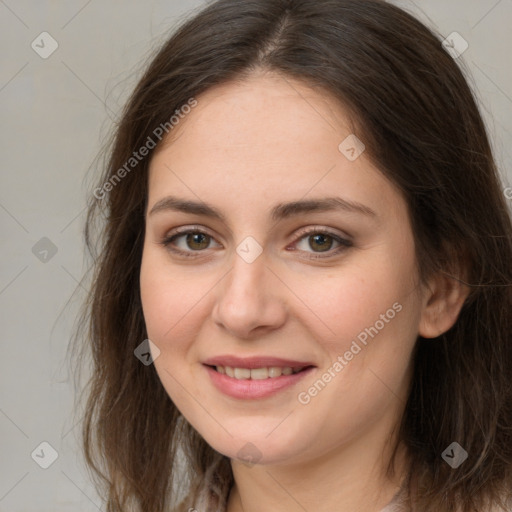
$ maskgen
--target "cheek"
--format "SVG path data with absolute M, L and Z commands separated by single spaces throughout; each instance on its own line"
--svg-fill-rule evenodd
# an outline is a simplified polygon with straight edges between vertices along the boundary
M 161 352 L 154 362 L 156 371 L 165 390 L 173 402 L 189 421 L 196 422 L 198 412 L 194 406 L 195 402 L 190 399 L 191 393 L 196 399 L 201 401 L 201 389 L 194 389 L 194 382 L 190 380 L 191 367 L 187 364 L 196 334 L 197 326 L 202 324 L 201 312 L 204 308 L 205 291 L 211 287 L 197 286 L 199 279 L 193 277 L 185 270 L 169 265 L 158 251 L 144 251 L 141 265 L 140 282 L 142 308 L 148 337 Z
M 167 349 L 165 345 L 172 341 L 175 349 L 179 347 L 179 340 L 183 339 L 183 329 L 191 322 L 197 321 L 197 317 L 200 313 L 202 301 L 210 287 L 207 283 L 201 282 L 203 286 L 197 286 L 199 278 L 193 274 L 191 270 L 170 265 L 166 260 L 165 253 L 151 249 L 144 251 L 141 267 L 140 281 L 142 308 L 149 338 L 155 341 L 161 350 Z
M 216 283 L 220 282 L 218 274 L 206 269 L 202 272 L 193 267 L 171 265 L 164 251 L 160 251 L 149 248 L 143 255 L 140 276 L 141 300 L 148 338 L 159 348 L 160 353 L 154 362 L 156 371 L 167 393 L 178 408 L 189 420 L 194 420 L 195 416 L 201 413 L 202 409 L 196 409 L 196 400 L 203 404 L 208 402 L 203 396 L 204 389 L 196 385 L 202 369 L 198 363 L 200 356 L 197 340 L 200 336 L 200 331 L 207 322 L 212 308 L 212 298 Z
M 309 394 L 307 386 L 315 386 L 315 382 L 311 381 L 302 386 L 304 404 L 310 397 L 314 408 L 337 403 L 342 395 L 348 410 L 361 412 L 364 408 L 368 414 L 380 410 L 379 401 L 390 398 L 390 390 L 402 389 L 409 368 L 410 358 L 416 339 L 420 312 L 420 301 L 415 289 L 416 279 L 412 244 L 405 241 L 394 254 L 391 249 L 383 247 L 378 250 L 368 251 L 368 257 L 357 258 L 357 264 L 349 265 L 319 281 L 313 294 L 310 279 L 302 277 L 300 292 L 303 297 L 309 284 L 308 305 L 315 314 L 310 316 L 311 320 L 310 329 L 326 354 L 322 367 L 324 377 L 316 387 L 321 398 L 317 398 L 315 388 Z M 346 416 L 341 410 L 338 415 Z
M 310 310 L 311 327 L 323 341 L 324 346 L 332 355 L 342 353 L 349 349 L 351 342 L 361 333 L 360 338 L 364 340 L 365 329 L 376 324 L 379 331 L 391 331 L 390 326 L 402 322 L 396 309 L 401 309 L 413 298 L 414 281 L 412 277 L 413 265 L 408 259 L 397 256 L 393 264 L 393 258 L 373 253 L 370 258 L 360 258 L 355 264 L 348 264 L 322 277 L 314 279 L 306 274 L 295 278 L 294 292 L 303 299 Z

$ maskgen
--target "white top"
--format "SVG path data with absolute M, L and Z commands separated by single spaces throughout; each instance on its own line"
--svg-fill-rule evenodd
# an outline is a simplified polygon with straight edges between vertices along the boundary
M 226 512 L 226 508 L 225 504 L 221 505 L 217 505 L 217 500 L 214 499 L 208 498 L 207 494 L 201 493 L 196 502 L 193 508 L 199 512 Z M 397 494 L 388 505 L 387 505 L 379 512 L 408 512 L 407 508 L 403 505 L 403 501 L 400 497 L 400 494 Z M 189 511 L 189 508 L 184 508 L 183 510 Z M 210 499 L 210 503 L 207 502 Z

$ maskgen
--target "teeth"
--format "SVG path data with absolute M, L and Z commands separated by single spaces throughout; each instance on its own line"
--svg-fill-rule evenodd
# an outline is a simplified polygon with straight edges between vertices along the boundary
M 251 379 L 256 380 L 260 380 L 267 379 L 269 376 L 269 372 L 267 368 L 259 368 L 257 369 L 251 369 L 250 371 L 250 375 Z
M 243 379 L 247 379 L 251 378 L 251 371 L 250 369 L 240 368 L 235 368 L 233 369 L 234 373 L 234 377 L 241 380 Z
M 280 367 L 271 367 L 268 369 L 268 373 L 269 377 L 277 377 L 281 376 L 282 372 L 282 368 Z
M 251 369 L 245 368 L 235 368 L 227 366 L 216 366 L 216 370 L 220 373 L 241 380 L 245 380 L 249 379 L 256 380 L 263 380 L 269 378 L 279 377 L 282 375 L 289 375 L 300 372 L 305 367 L 299 367 L 295 368 L 289 367 L 267 367 Z

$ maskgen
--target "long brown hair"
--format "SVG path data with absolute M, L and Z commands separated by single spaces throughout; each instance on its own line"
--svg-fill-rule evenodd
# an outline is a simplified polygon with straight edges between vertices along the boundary
M 418 484 L 410 496 L 414 510 L 480 512 L 510 496 L 512 482 L 512 229 L 510 214 L 477 102 L 458 64 L 441 45 L 442 37 L 399 8 L 380 0 L 217 0 L 184 23 L 156 53 L 128 101 L 107 151 L 108 159 L 90 201 L 84 236 L 94 263 L 93 281 L 77 332 L 83 348 L 79 361 L 83 362 L 86 352 L 92 355 L 92 376 L 87 387 L 83 433 L 85 458 L 106 498 L 108 512 L 161 512 L 175 508 L 181 493 L 192 498 L 214 463 L 216 484 L 224 493 L 233 482 L 229 459 L 216 453 L 183 418 L 166 393 L 152 365 L 143 365 L 134 355 L 135 348 L 147 337 L 140 299 L 139 276 L 145 227 L 148 169 L 152 153 L 126 166 L 132 157 L 179 108 L 216 84 L 243 79 L 256 69 L 270 69 L 323 90 L 346 107 L 366 146 L 366 154 L 406 198 L 416 245 L 418 263 L 423 281 L 436 272 L 444 272 L 469 284 L 471 290 L 454 327 L 434 340 L 418 338 L 415 349 L 414 373 L 406 409 L 400 425 L 400 439 L 406 444 L 410 457 L 409 472 Z M 468 452 L 468 460 L 453 470 L 440 455 L 455 440 Z

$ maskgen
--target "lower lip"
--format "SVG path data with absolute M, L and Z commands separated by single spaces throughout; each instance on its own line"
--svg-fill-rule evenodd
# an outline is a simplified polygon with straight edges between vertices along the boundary
M 258 380 L 248 379 L 236 379 L 220 373 L 210 366 L 204 365 L 207 370 L 214 385 L 218 390 L 227 395 L 239 399 L 259 399 L 268 397 L 294 385 L 307 375 L 309 375 L 315 368 L 311 367 L 298 373 L 277 377 Z

